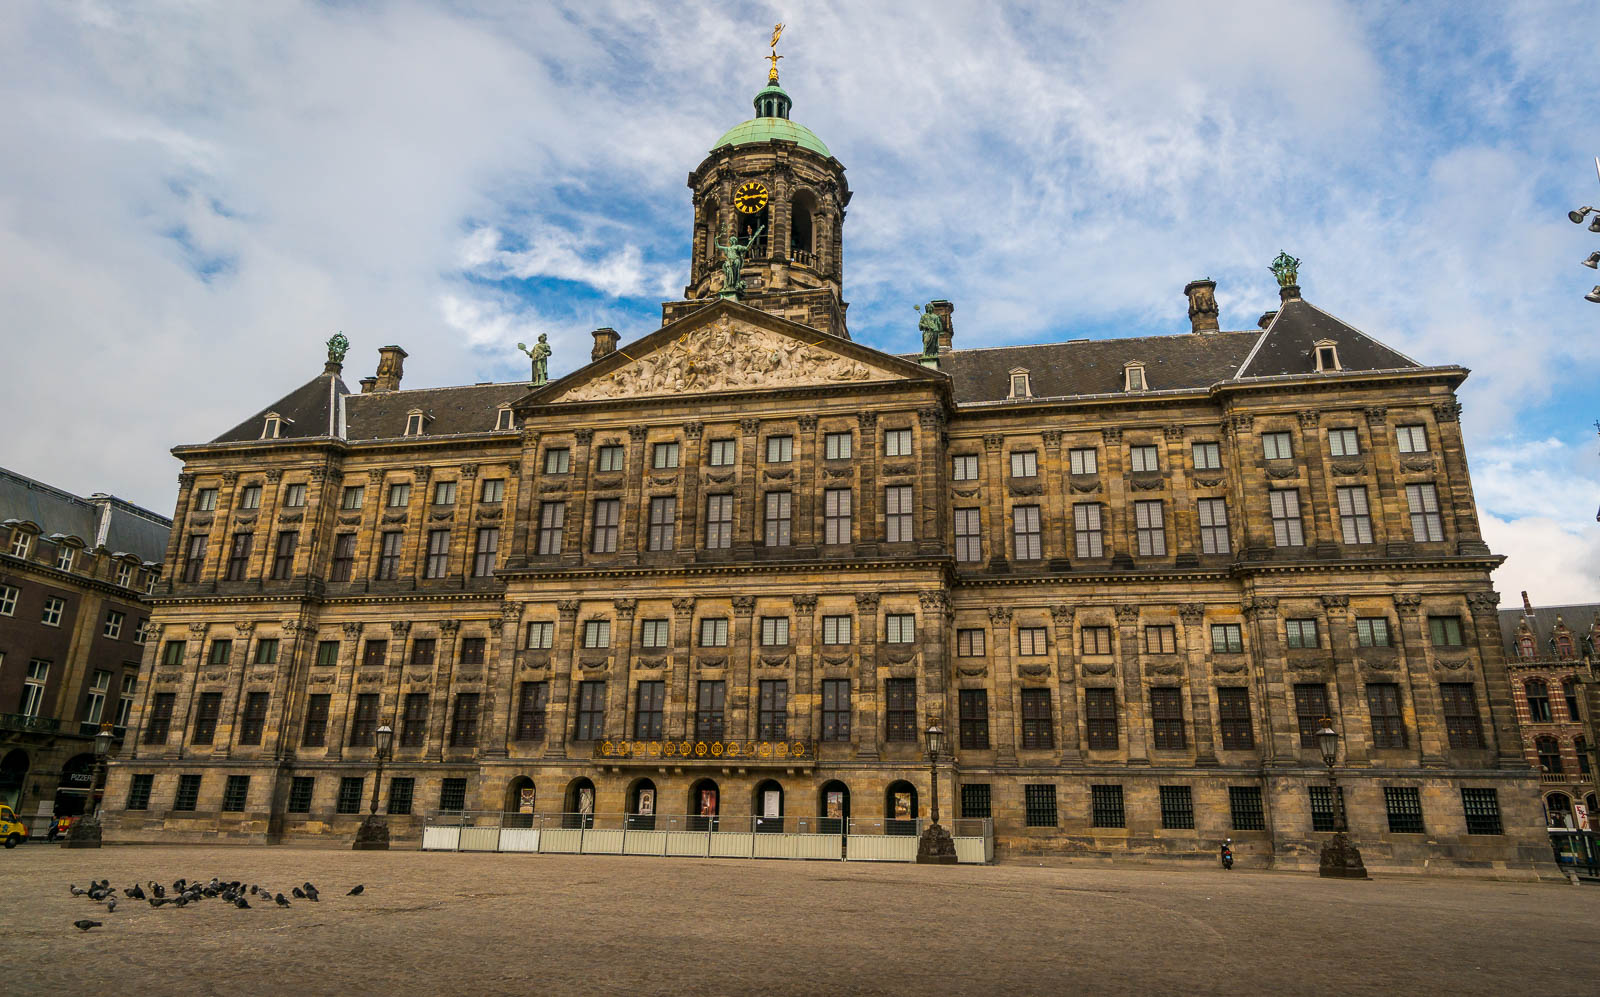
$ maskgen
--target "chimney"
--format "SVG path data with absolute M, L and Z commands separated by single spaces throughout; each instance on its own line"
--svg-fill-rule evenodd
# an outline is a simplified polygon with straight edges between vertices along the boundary
M 377 379 L 374 375 L 359 379 L 360 391 L 362 394 L 374 392 L 377 383 Z
M 1190 281 L 1183 290 L 1189 301 L 1188 313 L 1193 334 L 1219 331 L 1219 310 L 1214 296 L 1215 282 L 1208 278 Z
M 403 360 L 409 354 L 396 344 L 380 348 L 379 353 L 380 357 L 372 392 L 385 392 L 398 390 L 403 376 Z
M 1277 310 L 1271 310 L 1263 313 L 1258 320 L 1258 328 L 1265 329 L 1270 325 L 1277 314 Z
M 1533 615 L 1533 610 L 1527 593 L 1524 589 L 1521 594 L 1523 605 L 1525 615 L 1531 618 Z
M 591 361 L 597 361 L 616 352 L 620 337 L 616 330 L 609 327 L 604 327 L 593 330 L 594 345 L 591 354 Z
M 942 321 L 942 329 L 938 337 L 938 351 L 942 353 L 951 351 L 953 347 L 953 314 L 954 306 L 950 301 L 942 299 L 935 299 L 929 302 L 929 309 L 939 316 Z

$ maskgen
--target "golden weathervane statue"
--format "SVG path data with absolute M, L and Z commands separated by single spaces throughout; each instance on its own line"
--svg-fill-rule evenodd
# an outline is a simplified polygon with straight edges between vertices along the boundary
M 784 23 L 778 23 L 774 27 L 769 46 L 772 50 L 772 54 L 767 57 L 771 63 L 771 68 L 769 72 L 769 84 L 775 84 L 779 81 L 778 62 L 783 56 L 776 53 L 776 46 L 785 27 Z

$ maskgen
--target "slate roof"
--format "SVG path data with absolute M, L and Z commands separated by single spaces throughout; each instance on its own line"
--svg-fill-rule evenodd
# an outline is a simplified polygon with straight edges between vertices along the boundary
M 347 412 L 346 438 L 352 441 L 383 439 L 403 436 L 408 413 L 419 408 L 432 419 L 426 423 L 425 436 L 494 432 L 500 405 L 514 402 L 530 390 L 532 381 L 521 381 L 355 394 L 344 399 Z
M 261 439 L 265 416 L 270 412 L 275 412 L 286 420 L 280 428 L 280 439 L 329 437 L 337 435 L 338 399 L 349 395 L 349 391 L 337 374 L 326 370 L 319 375 L 213 440 L 217 443 L 239 442 Z
M 1422 367 L 1418 362 L 1382 344 L 1339 319 L 1298 297 L 1284 302 L 1260 338 L 1260 342 L 1237 375 L 1239 379 L 1316 373 L 1313 345 L 1322 340 L 1332 340 L 1336 345 L 1341 369 L 1374 371 Z
M 171 526 L 169 519 L 110 495 L 99 493 L 84 498 L 0 467 L 0 522 L 25 521 L 38 525 L 44 537 L 60 534 L 78 539 L 89 549 L 101 547 L 115 554 L 133 554 L 143 562 L 160 563 L 164 558 Z
M 1554 628 L 1558 615 L 1574 637 L 1574 646 L 1581 655 L 1584 649 L 1580 639 L 1595 624 L 1600 610 L 1600 604 L 1575 604 L 1569 605 L 1535 608 L 1529 618 L 1522 608 L 1502 609 L 1498 611 L 1498 620 L 1507 659 L 1514 662 L 1518 659 L 1515 642 L 1519 625 L 1527 616 L 1536 639 L 1536 652 L 1541 659 L 1551 656 Z

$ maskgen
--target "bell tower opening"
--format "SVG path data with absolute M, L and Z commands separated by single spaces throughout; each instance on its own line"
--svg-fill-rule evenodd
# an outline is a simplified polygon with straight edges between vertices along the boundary
M 814 243 L 814 223 L 818 208 L 816 196 L 810 189 L 802 189 L 792 199 L 790 205 L 790 258 L 791 262 L 816 269 L 816 247 Z

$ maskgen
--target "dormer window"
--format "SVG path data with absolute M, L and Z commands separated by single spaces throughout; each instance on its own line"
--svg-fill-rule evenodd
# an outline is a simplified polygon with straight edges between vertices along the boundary
M 14 533 L 10 549 L 10 554 L 15 557 L 24 558 L 28 557 L 32 538 L 30 534 L 19 529 Z
M 1314 345 L 1314 357 L 1317 371 L 1320 372 L 1341 370 L 1336 343 L 1330 340 L 1321 340 Z
M 1125 382 L 1124 391 L 1142 391 L 1147 390 L 1144 365 L 1138 362 L 1131 362 L 1124 365 Z
M 424 434 L 426 424 L 429 420 L 427 415 L 421 409 L 413 409 L 407 415 L 406 426 L 404 436 L 419 436 Z
M 56 568 L 61 571 L 67 572 L 72 570 L 74 558 L 74 550 L 70 547 L 64 544 L 59 548 Z
M 1032 397 L 1029 372 L 1026 368 L 1013 368 L 1010 372 L 1010 390 L 1009 397 L 1013 399 Z
M 509 406 L 501 406 L 497 411 L 496 431 L 503 431 L 515 429 L 513 418 L 513 412 Z
M 285 423 L 293 422 L 275 412 L 268 412 L 265 416 L 261 439 L 277 439 L 282 437 Z

